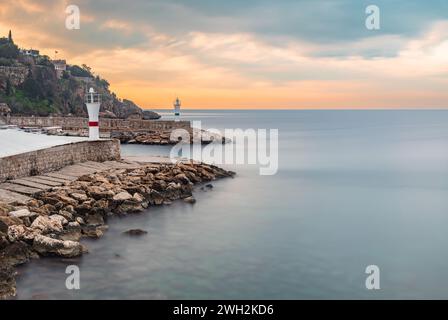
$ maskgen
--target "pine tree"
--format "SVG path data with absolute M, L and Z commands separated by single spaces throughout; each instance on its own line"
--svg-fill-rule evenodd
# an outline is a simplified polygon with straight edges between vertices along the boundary
M 11 30 L 9 30 L 8 39 L 10 43 L 13 43 L 12 34 Z

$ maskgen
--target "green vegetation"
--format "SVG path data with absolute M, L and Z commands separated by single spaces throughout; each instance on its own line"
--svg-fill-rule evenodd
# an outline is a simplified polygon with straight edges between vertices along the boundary
M 0 66 L 13 66 L 15 64 L 15 60 L 7 58 L 1 57 L 0 58 Z
M 95 74 L 90 67 L 84 64 L 80 66 L 76 65 L 67 65 L 67 70 L 60 73 L 55 70 L 55 66 L 49 57 L 44 55 L 38 55 L 38 51 L 34 50 L 29 54 L 21 51 L 14 43 L 11 31 L 7 37 L 0 38 L 0 94 L 0 101 L 8 104 L 14 114 L 46 116 L 52 114 L 86 116 L 86 111 L 84 100 L 84 94 L 88 87 L 93 86 L 102 97 L 102 111 L 107 111 L 119 117 L 125 118 L 134 114 L 141 114 L 141 109 L 130 101 L 122 102 L 109 90 L 110 85 L 108 81 Z M 81 78 L 92 78 L 90 79 L 79 79 Z
M 33 115 L 46 116 L 57 111 L 54 105 L 50 103 L 47 99 L 34 99 L 27 97 L 24 91 L 18 89 L 10 95 L 8 95 L 1 93 L 0 96 L 0 100 L 6 102 L 15 112 L 26 115 Z
M 90 68 L 83 68 L 76 65 L 72 65 L 67 68 L 71 75 L 77 77 L 93 77 L 92 72 L 91 74 Z
M 19 55 L 19 49 L 10 38 L 0 38 L 0 58 L 13 59 L 17 59 Z

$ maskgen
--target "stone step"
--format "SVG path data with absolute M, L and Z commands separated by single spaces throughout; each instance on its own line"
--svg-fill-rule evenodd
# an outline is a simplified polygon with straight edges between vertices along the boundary
M 127 156 L 123 159 L 125 160 L 132 163 L 164 163 L 171 164 L 172 162 L 170 158 L 166 156 Z M 182 160 L 179 157 L 178 161 Z
M 16 180 L 9 181 L 9 183 L 23 186 L 30 187 L 43 190 L 46 190 L 51 188 L 51 186 L 46 185 L 23 179 L 14 179 Z
M 93 163 L 95 162 L 90 163 L 84 162 L 85 163 L 80 163 L 79 165 L 84 167 L 93 169 L 97 171 L 104 171 L 110 169 L 110 168 L 106 166 L 99 163 Z
M 140 164 L 132 162 L 123 162 L 111 161 L 107 161 L 102 163 L 112 168 L 118 168 L 129 169 L 133 169 L 141 166 Z
M 63 180 L 68 181 L 73 181 L 77 179 L 77 177 L 75 176 L 71 176 L 67 174 L 62 174 L 55 172 L 51 172 L 53 173 L 48 173 L 44 174 L 45 177 L 54 178 Z
M 40 184 L 45 185 L 49 187 L 53 187 L 62 185 L 63 184 L 62 182 L 58 182 L 45 179 L 40 176 L 35 176 L 31 177 L 22 178 L 19 180 L 23 180 Z
M 71 182 L 73 180 L 65 180 L 52 177 L 44 176 L 35 176 L 31 178 L 35 179 L 37 183 L 38 182 L 37 180 L 41 181 L 42 184 L 46 184 L 50 185 L 55 186 L 61 185 L 67 182 Z M 27 179 L 28 181 L 28 178 Z
M 0 189 L 8 190 L 22 194 L 29 195 L 33 195 L 37 193 L 42 191 L 42 189 L 35 188 L 31 187 L 24 186 L 10 183 L 4 183 L 0 184 Z
M 84 175 L 93 173 L 97 171 L 96 169 L 85 167 L 87 166 L 76 165 L 73 165 L 66 167 L 57 172 L 57 173 L 62 174 L 67 174 L 71 176 L 77 177 L 77 178 Z
M 29 197 L 18 193 L 3 189 L 0 189 L 0 202 L 3 202 L 8 204 L 17 202 L 18 203 L 27 203 L 27 202 L 32 199 Z

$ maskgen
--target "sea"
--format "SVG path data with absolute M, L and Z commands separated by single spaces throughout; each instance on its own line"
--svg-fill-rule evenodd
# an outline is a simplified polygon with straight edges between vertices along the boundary
M 193 205 L 178 201 L 169 206 L 151 207 L 143 213 L 108 219 L 109 229 L 100 240 L 82 240 L 91 252 L 80 258 L 67 260 L 56 258 L 39 259 L 20 267 L 17 281 L 18 299 L 448 299 L 448 111 L 439 110 L 210 110 L 182 110 L 181 120 L 200 120 L 203 128 L 230 129 L 278 129 L 278 171 L 273 175 L 261 175 L 258 164 L 223 164 L 225 168 L 236 171 L 236 177 L 212 182 L 213 190 L 202 190 L 198 187 L 194 193 L 197 202 Z M 136 145 L 122 145 L 122 155 L 169 155 L 171 147 Z M 66 286 L 66 267 L 74 264 L 80 269 L 80 290 L 68 290 Z M 145 229 L 148 233 L 139 237 L 128 237 L 122 232 L 135 228 Z M 376 289 L 366 284 L 370 279 L 369 266 L 375 266 Z M 162 113 L 164 119 L 173 118 L 169 113 Z

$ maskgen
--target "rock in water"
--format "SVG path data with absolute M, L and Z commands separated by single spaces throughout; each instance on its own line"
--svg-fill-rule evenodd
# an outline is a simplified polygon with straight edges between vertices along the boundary
M 82 246 L 79 242 L 71 241 L 63 241 L 40 235 L 34 237 L 33 249 L 41 255 L 54 255 L 68 258 L 80 256 L 84 251 Z
M 196 199 L 193 197 L 192 196 L 182 199 L 187 203 L 193 204 L 196 203 Z
M 15 280 L 16 272 L 12 266 L 0 264 L 0 300 L 15 296 L 16 294 L 16 282 Z
M 144 230 L 140 229 L 131 229 L 122 233 L 128 235 L 133 236 L 139 236 L 147 234 L 148 232 Z

